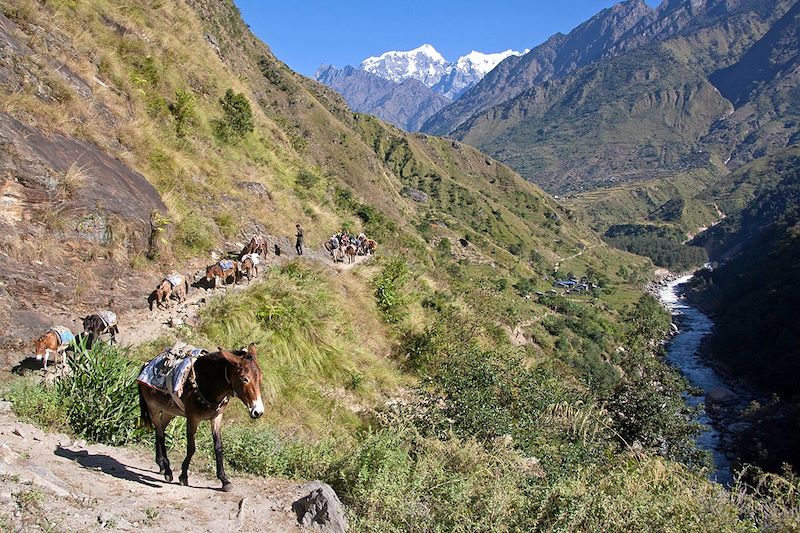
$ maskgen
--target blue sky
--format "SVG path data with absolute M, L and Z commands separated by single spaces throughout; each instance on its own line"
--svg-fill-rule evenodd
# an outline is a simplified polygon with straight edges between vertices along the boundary
M 425 43 L 431 44 L 447 59 L 452 61 L 474 49 L 484 52 L 495 52 L 512 48 L 518 50 L 535 47 L 555 32 L 567 32 L 597 12 L 614 4 L 614 0 L 496 0 L 492 2 L 475 0 L 449 1 L 435 0 L 406 2 L 339 0 L 298 0 L 292 1 L 234 0 L 244 18 L 256 35 L 269 45 L 278 58 L 300 73 L 312 76 L 321 63 L 343 66 L 347 64 L 356 65 L 364 58 L 390 50 L 408 50 Z M 659 0 L 647 0 L 650 5 L 657 5 Z

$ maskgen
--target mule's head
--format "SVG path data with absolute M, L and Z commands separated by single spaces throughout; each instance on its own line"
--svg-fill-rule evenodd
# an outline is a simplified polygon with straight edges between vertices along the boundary
M 207 281 L 211 281 L 213 277 L 217 274 L 218 266 L 217 264 L 207 267 L 206 271 L 205 280 Z
M 45 354 L 48 347 L 48 336 L 52 334 L 51 331 L 40 337 L 34 341 L 34 352 L 37 361 L 43 360 Z
M 148 297 L 148 302 L 150 310 L 152 311 L 155 303 L 157 307 L 162 301 L 166 300 L 165 295 L 165 291 L 162 284 L 157 287 Z
M 231 352 L 218 348 L 219 352 L 234 369 L 228 376 L 235 393 L 247 407 L 251 418 L 256 419 L 262 416 L 265 411 L 261 393 L 262 372 L 257 362 L 255 344 L 250 344 L 246 350 L 239 350 Z

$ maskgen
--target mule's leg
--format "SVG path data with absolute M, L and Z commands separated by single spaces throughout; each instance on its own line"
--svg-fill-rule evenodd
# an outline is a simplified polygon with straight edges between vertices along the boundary
M 182 470 L 179 479 L 180 485 L 188 486 L 188 469 L 192 458 L 196 450 L 195 441 L 195 437 L 197 429 L 199 423 L 199 419 L 195 420 L 191 417 L 187 416 L 186 434 L 187 438 L 187 453 L 182 465 Z
M 223 449 L 221 433 L 222 417 L 222 413 L 220 413 L 211 421 L 212 429 L 212 435 L 213 439 L 216 465 L 216 473 L 218 478 L 222 483 L 222 490 L 227 492 L 232 489 L 232 485 L 225 473 L 223 462 Z
M 159 467 L 159 474 L 163 474 L 167 482 L 172 482 L 173 478 L 173 474 L 171 470 L 165 442 L 165 429 L 174 417 L 164 412 L 155 412 L 148 406 L 150 413 L 150 418 L 153 424 L 155 431 L 155 458 L 156 462 Z
M 165 441 L 165 429 L 174 417 L 162 411 L 156 411 L 148 405 L 148 409 L 150 413 L 150 417 L 155 433 L 155 459 L 156 463 L 159 467 L 159 474 L 163 474 L 167 482 L 172 482 L 173 476 L 170 466 Z

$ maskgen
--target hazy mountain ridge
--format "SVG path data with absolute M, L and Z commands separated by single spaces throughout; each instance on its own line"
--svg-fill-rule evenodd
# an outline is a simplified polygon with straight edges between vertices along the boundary
M 447 98 L 433 91 L 417 79 L 406 79 L 400 82 L 391 81 L 366 71 L 348 66 L 340 69 L 330 66 L 323 66 L 317 71 L 315 78 L 340 93 L 353 110 L 374 115 L 407 131 L 418 131 L 426 119 L 450 102 Z

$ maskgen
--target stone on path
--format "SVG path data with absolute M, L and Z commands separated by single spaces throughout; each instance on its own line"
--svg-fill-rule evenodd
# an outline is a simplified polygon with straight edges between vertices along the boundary
M 303 486 L 301 490 L 304 492 L 308 491 L 307 495 L 295 501 L 292 505 L 292 510 L 296 513 L 298 521 L 301 525 L 315 527 L 324 532 L 337 533 L 343 533 L 347 530 L 348 525 L 343 506 L 335 492 L 328 484 L 320 481 L 312 481 Z

